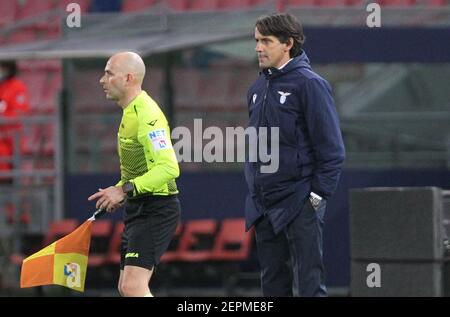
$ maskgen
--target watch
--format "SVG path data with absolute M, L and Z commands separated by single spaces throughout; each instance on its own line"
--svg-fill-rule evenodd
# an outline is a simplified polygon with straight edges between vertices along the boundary
M 125 194 L 127 194 L 128 199 L 129 198 L 133 197 L 134 193 L 134 184 L 132 182 L 128 181 L 122 185 L 122 189 Z

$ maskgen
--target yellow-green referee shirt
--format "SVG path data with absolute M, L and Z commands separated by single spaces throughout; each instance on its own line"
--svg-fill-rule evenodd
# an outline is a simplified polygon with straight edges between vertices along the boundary
M 177 194 L 178 191 L 175 180 L 179 175 L 179 168 L 176 156 L 171 142 L 169 125 L 163 113 L 156 102 L 143 90 L 123 111 L 122 119 L 118 133 L 118 152 L 120 160 L 121 180 L 116 186 L 121 186 L 127 181 L 134 183 L 135 189 L 134 197 L 147 194 L 160 195 L 168 195 Z

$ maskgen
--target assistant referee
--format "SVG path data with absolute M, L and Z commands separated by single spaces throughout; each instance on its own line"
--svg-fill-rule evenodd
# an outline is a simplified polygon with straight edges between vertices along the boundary
M 154 268 L 167 248 L 175 232 L 180 216 L 180 204 L 177 196 L 178 192 L 175 180 L 179 175 L 179 167 L 171 142 L 169 125 L 163 113 L 156 102 L 141 88 L 145 73 L 145 64 L 138 54 L 131 52 L 124 52 L 113 55 L 108 61 L 100 82 L 108 99 L 113 100 L 124 110 L 118 133 L 118 151 L 120 159 L 121 179 L 116 185 L 101 189 L 87 200 L 97 200 L 96 207 L 112 212 L 125 203 L 124 220 L 125 227 L 122 237 L 120 271 L 118 290 L 122 296 L 137 296 L 152 297 L 149 284 Z

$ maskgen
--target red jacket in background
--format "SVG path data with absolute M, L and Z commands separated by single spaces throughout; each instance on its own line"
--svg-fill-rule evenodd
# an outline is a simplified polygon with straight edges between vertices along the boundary
M 23 82 L 16 78 L 13 78 L 0 82 L 0 118 L 14 118 L 25 114 L 29 112 L 29 100 L 26 86 Z M 22 124 L 10 124 L 0 123 L 0 158 L 12 157 L 13 149 L 13 134 L 19 132 L 22 127 Z M 10 163 L 0 162 L 0 170 L 7 171 L 12 169 L 12 165 Z

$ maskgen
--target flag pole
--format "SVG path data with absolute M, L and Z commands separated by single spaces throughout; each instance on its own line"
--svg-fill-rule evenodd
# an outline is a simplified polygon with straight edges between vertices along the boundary
M 96 220 L 103 216 L 106 212 L 106 209 L 97 209 L 89 220 Z

